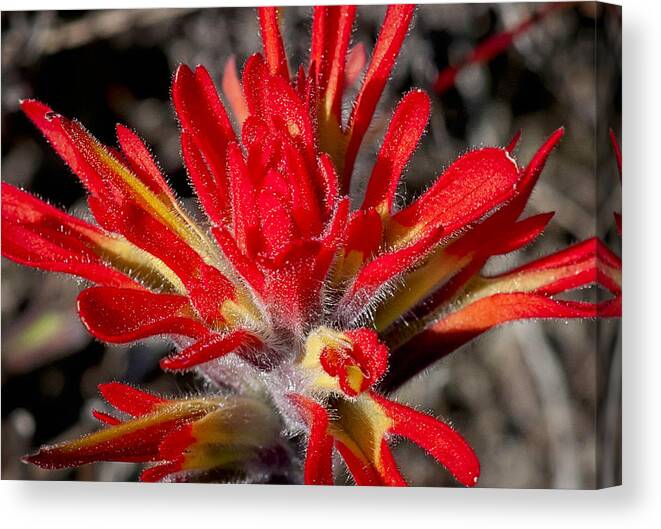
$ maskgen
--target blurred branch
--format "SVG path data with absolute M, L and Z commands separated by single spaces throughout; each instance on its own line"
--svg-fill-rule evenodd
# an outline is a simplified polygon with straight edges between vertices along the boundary
M 196 10 L 192 8 L 183 8 L 179 9 L 149 9 L 94 11 L 88 15 L 76 20 L 51 26 L 47 25 L 39 31 L 31 32 L 27 34 L 23 31 L 9 31 L 3 43 L 3 62 L 12 63 L 16 61 L 29 62 L 38 57 L 54 54 L 63 50 L 81 47 L 97 40 L 110 38 L 120 34 L 145 28 L 182 17 Z
M 549 446 L 549 468 L 552 477 L 550 488 L 580 488 L 582 485 L 579 471 L 581 467 L 577 457 L 577 442 L 572 415 L 572 405 L 565 373 L 542 327 L 535 324 L 510 327 L 520 345 L 524 359 L 534 379 L 540 401 L 540 409 L 545 419 Z

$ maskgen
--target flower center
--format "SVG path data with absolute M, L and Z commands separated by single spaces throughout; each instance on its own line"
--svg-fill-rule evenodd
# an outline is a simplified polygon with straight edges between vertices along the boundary
M 373 386 L 382 376 L 387 369 L 388 348 L 379 341 L 375 331 L 363 328 L 344 331 L 339 331 L 326 327 L 318 327 L 309 334 L 305 343 L 305 355 L 300 364 L 315 374 L 314 384 L 316 389 L 323 390 L 333 393 L 341 392 L 350 397 L 355 397 Z

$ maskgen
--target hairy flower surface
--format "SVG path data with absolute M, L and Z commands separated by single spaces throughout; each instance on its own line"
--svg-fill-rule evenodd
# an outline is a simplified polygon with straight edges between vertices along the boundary
M 207 222 L 199 223 L 177 200 L 143 141 L 127 127 L 117 126 L 118 148 L 103 146 L 78 123 L 33 100 L 22 101 L 22 108 L 85 186 L 95 225 L 67 214 L 6 183 L 2 190 L 2 253 L 28 266 L 75 275 L 92 283 L 77 298 L 80 317 L 91 334 L 107 343 L 125 343 L 160 335 L 174 342 L 175 352 L 160 363 L 168 371 L 195 370 L 205 382 L 203 394 L 167 400 L 118 383 L 101 385 L 102 396 L 123 416 L 94 412 L 105 428 L 77 440 L 43 448 L 25 459 L 44 468 L 61 468 L 99 461 L 150 462 L 142 480 L 182 479 L 228 472 L 254 482 L 291 455 L 287 440 L 302 434 L 305 439 L 304 483 L 333 484 L 333 454 L 339 454 L 357 485 L 406 485 L 390 450 L 395 438 L 405 438 L 420 446 L 465 486 L 477 484 L 479 459 L 458 432 L 445 423 L 384 396 L 444 355 L 498 324 L 518 319 L 617 316 L 620 311 L 620 260 L 594 238 L 495 277 L 480 274 L 488 258 L 521 249 L 542 234 L 552 213 L 520 218 L 546 161 L 564 133 L 556 130 L 524 167 L 512 155 L 516 140 L 506 148 L 489 147 L 467 152 L 450 165 L 418 199 L 404 206 L 396 201 L 400 177 L 426 128 L 432 103 L 422 90 L 408 91 L 394 109 L 363 196 L 350 196 L 356 158 L 411 22 L 414 6 L 390 6 L 368 61 L 363 45 L 350 46 L 355 6 L 315 7 L 309 64 L 290 71 L 275 8 L 258 9 L 263 51 L 248 58 L 240 79 L 233 59 L 226 66 L 221 88 L 233 111 L 230 117 L 206 68 L 178 67 L 171 93 L 181 128 L 181 147 L 186 168 Z M 559 293 L 597 283 L 614 294 L 600 305 L 557 298 Z M 348 117 L 342 114 L 346 91 L 363 74 Z

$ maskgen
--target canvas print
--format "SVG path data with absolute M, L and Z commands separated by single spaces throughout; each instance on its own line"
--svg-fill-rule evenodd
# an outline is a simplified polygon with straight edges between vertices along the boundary
M 2 479 L 330 485 L 601 488 L 621 481 L 621 8 L 598 2 L 454 4 L 4 12 L 2 18 Z

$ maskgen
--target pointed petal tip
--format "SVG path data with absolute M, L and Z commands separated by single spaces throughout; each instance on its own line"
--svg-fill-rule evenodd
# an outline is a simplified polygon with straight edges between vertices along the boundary
M 211 77 L 211 76 L 207 68 L 202 64 L 198 64 L 195 66 L 194 73 L 195 77 L 198 78 L 202 76 L 204 76 Z
M 178 84 L 182 82 L 185 78 L 189 78 L 193 76 L 193 72 L 189 66 L 184 63 L 180 63 L 177 67 L 175 71 L 173 82 L 173 86 Z
M 133 135 L 134 131 L 129 127 L 121 123 L 116 123 L 115 127 L 115 131 L 118 137 L 121 135 L 125 135 L 129 134 Z
M 172 372 L 181 372 L 192 369 L 197 366 L 188 366 L 184 361 L 180 355 L 176 354 L 162 358 L 159 362 L 159 366 L 163 371 Z
M 22 98 L 24 99 L 19 99 L 19 105 L 23 108 L 27 106 L 31 106 L 35 104 L 41 104 L 38 100 L 31 98 Z
M 47 105 L 43 103 L 36 99 L 24 99 L 20 101 L 20 107 L 23 112 L 29 117 L 33 120 L 38 117 L 44 117 L 48 112 L 52 112 L 52 109 Z
M 553 132 L 550 138 L 554 139 L 555 141 L 559 141 L 564 135 L 566 131 L 566 130 L 565 126 L 561 126 Z
M 47 456 L 47 451 L 41 448 L 33 453 L 25 455 L 20 458 L 21 462 L 25 464 L 31 464 L 43 469 L 52 469 L 61 468 L 51 462 Z

